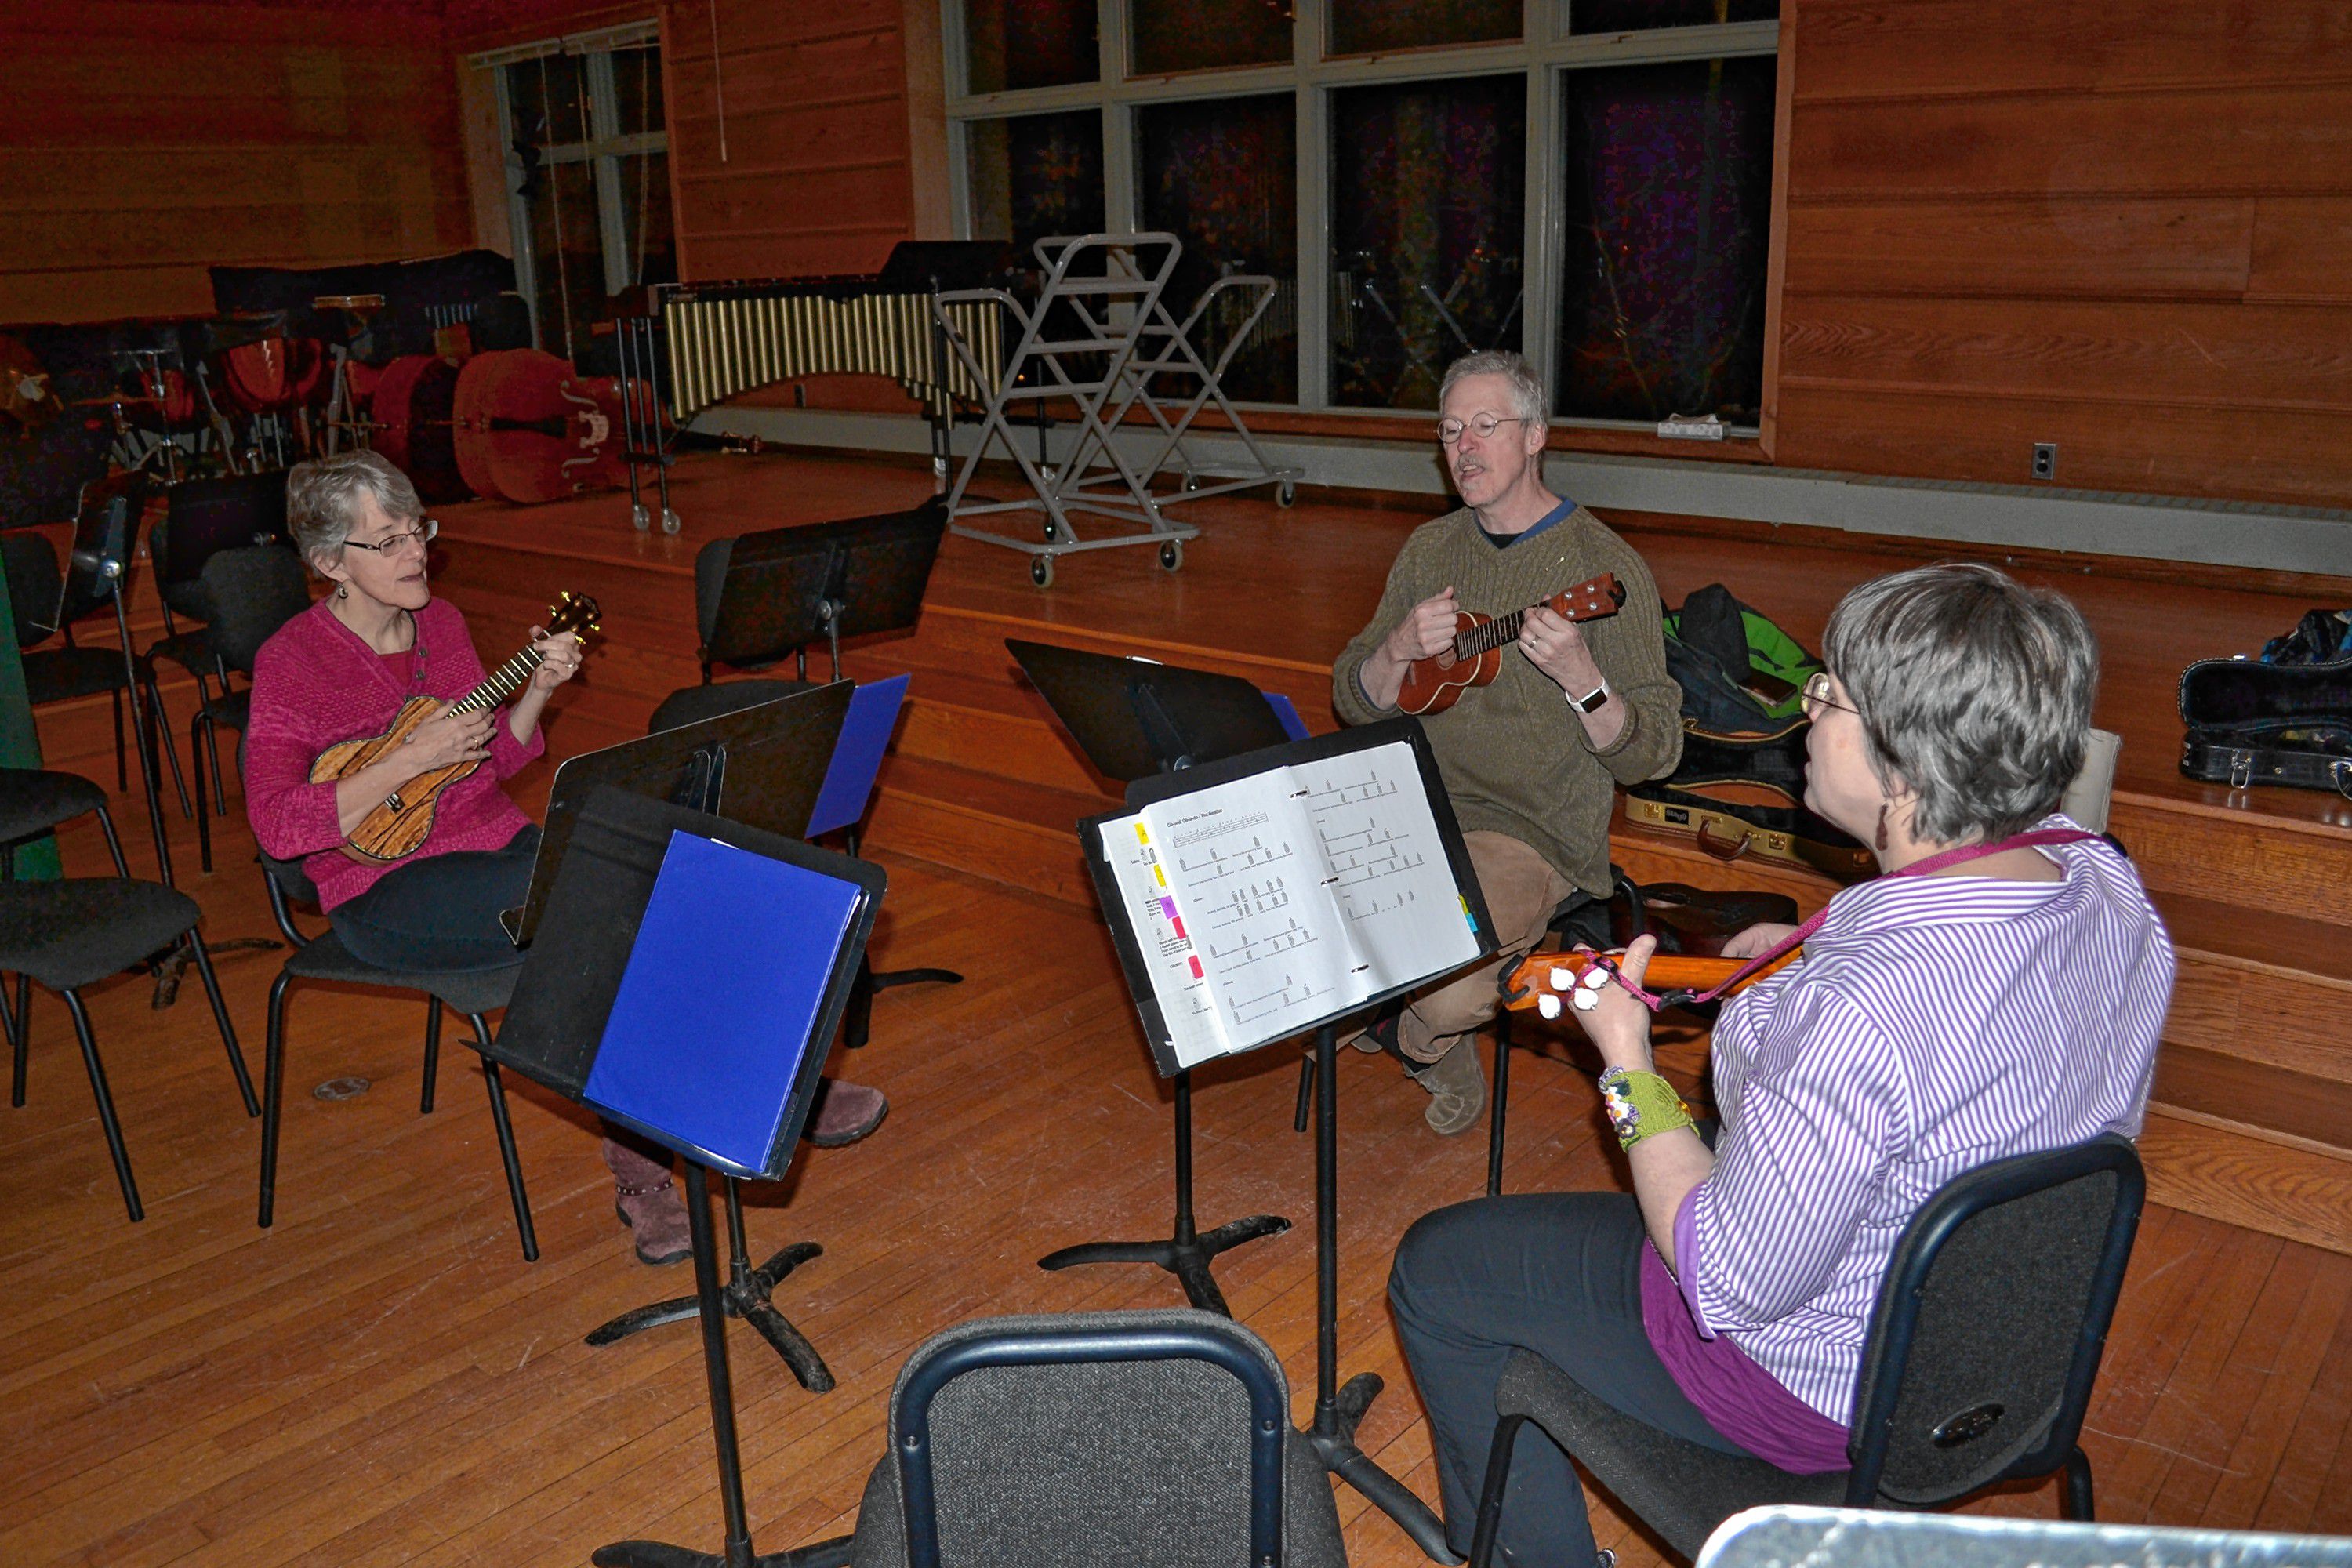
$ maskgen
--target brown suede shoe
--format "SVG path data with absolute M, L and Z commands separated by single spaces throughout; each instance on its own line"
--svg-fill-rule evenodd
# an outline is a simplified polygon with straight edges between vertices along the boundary
M 1459 1134 L 1475 1124 L 1486 1103 L 1486 1085 L 1477 1050 L 1477 1037 L 1475 1031 L 1463 1033 L 1442 1058 L 1424 1067 L 1407 1063 L 1412 1077 L 1432 1094 L 1432 1101 L 1425 1112 L 1425 1121 L 1435 1132 L 1448 1136 Z
M 648 1192 L 616 1191 L 615 1214 L 632 1231 L 637 1258 L 648 1266 L 670 1266 L 691 1255 L 690 1223 L 682 1194 L 675 1184 L 667 1182 Z
M 866 1138 L 880 1126 L 888 1112 L 888 1103 L 879 1089 L 828 1078 L 823 1081 L 815 1106 L 803 1129 L 802 1137 L 819 1148 L 845 1146 Z

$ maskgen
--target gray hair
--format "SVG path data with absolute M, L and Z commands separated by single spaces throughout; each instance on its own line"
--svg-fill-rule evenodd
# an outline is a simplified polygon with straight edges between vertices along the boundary
M 2078 608 L 2058 593 L 2028 589 L 1990 566 L 1951 563 L 1876 578 L 1852 590 L 1832 614 L 1824 637 L 1824 655 L 1860 717 L 1872 766 L 1883 784 L 1898 773 L 1916 795 L 1914 837 L 1937 844 L 1994 840 L 2021 830 L 2053 811 L 2084 762 L 2098 673 L 2096 641 Z
M 1445 371 L 1440 389 L 1440 405 L 1459 382 L 1473 376 L 1493 374 L 1504 376 L 1511 384 L 1518 416 L 1538 430 L 1548 426 L 1547 395 L 1542 383 L 1524 357 L 1513 351 L 1493 350 L 1472 353 L 1454 361 Z
M 385 458 L 371 450 L 358 449 L 298 463 L 289 470 L 287 482 L 288 521 L 299 554 L 314 567 L 338 554 L 358 520 L 362 496 L 372 496 L 387 515 L 397 521 L 413 522 L 424 517 L 425 506 L 410 479 Z

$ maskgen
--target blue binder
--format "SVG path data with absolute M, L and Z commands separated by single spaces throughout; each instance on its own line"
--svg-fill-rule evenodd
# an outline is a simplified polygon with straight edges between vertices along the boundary
M 1275 713 L 1286 734 L 1294 742 L 1302 742 L 1310 738 L 1309 731 L 1291 700 L 1286 695 L 1270 691 L 1262 693 Z
M 714 840 L 674 829 L 583 1090 L 583 1100 L 598 1110 L 719 1169 L 756 1173 L 766 1167 L 812 1050 L 821 1058 L 828 1043 L 812 1037 L 864 890 L 857 885 Z
M 812 837 L 856 823 L 865 813 L 910 678 L 906 674 L 856 687 L 804 837 Z

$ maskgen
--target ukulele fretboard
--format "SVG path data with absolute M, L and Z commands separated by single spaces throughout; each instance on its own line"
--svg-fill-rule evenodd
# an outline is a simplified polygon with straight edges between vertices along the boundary
M 544 656 L 534 647 L 519 653 L 452 706 L 452 712 L 471 712 L 495 708 L 502 704 L 527 682 L 544 659 Z
M 1514 641 L 1523 626 L 1527 610 L 1509 612 L 1456 637 L 1454 643 L 1454 657 L 1457 661 L 1468 660 Z

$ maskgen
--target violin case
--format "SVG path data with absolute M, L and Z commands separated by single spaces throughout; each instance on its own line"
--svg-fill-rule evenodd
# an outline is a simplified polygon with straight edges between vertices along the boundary
M 2178 705 L 2186 728 L 2180 766 L 2184 775 L 2240 789 L 2261 784 L 2333 790 L 2352 799 L 2352 611 L 2313 610 L 2290 635 L 2271 640 L 2259 658 L 2208 658 L 2190 664 L 2180 677 Z

